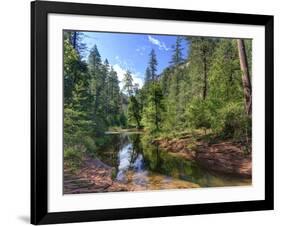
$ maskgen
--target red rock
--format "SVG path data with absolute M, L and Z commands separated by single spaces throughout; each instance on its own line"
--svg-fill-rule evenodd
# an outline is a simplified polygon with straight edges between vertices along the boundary
M 230 174 L 249 178 L 252 174 L 252 163 L 251 154 L 245 155 L 243 151 L 241 146 L 224 142 L 226 143 L 213 144 L 208 147 L 204 146 L 200 147 L 196 154 L 196 158 L 197 162 L 205 168 L 218 172 L 226 174 Z

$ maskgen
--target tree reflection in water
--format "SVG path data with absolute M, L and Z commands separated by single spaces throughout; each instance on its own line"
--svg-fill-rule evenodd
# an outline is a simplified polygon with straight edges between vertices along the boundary
M 158 145 L 152 145 L 148 137 L 142 134 L 120 133 L 122 134 L 110 134 L 110 140 L 107 145 L 99 150 L 99 156 L 103 162 L 115 168 L 116 172 L 115 180 L 116 180 L 129 185 L 149 189 L 162 189 L 169 188 L 174 183 L 178 184 L 179 188 L 183 186 L 179 181 L 185 181 L 197 184 L 201 187 L 228 186 L 243 185 L 248 185 L 249 181 L 245 179 L 232 178 L 224 175 L 217 175 L 200 168 L 195 161 L 186 160 L 180 157 L 173 155 L 166 151 L 161 150 Z

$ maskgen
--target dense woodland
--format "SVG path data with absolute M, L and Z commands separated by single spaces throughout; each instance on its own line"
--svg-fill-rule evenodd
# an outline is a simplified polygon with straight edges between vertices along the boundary
M 250 142 L 251 134 L 251 60 L 252 53 L 251 40 L 199 37 L 177 37 L 176 43 L 172 47 L 173 51 L 171 57 L 170 65 L 163 72 L 157 71 L 157 56 L 152 48 L 146 65 L 145 84 L 141 89 L 132 79 L 132 73 L 128 69 L 124 77 L 124 88 L 120 91 L 117 74 L 107 59 L 103 61 L 98 49 L 94 44 L 86 60 L 85 55 L 88 50 L 83 42 L 83 34 L 78 32 L 64 32 L 64 148 L 65 158 L 79 158 L 83 152 L 94 153 L 95 149 L 105 143 L 104 132 L 112 129 L 131 128 L 143 130 L 153 138 L 167 136 L 176 137 L 177 134 L 198 131 L 213 138 L 237 140 L 243 142 Z M 188 59 L 183 58 L 183 45 L 189 45 Z

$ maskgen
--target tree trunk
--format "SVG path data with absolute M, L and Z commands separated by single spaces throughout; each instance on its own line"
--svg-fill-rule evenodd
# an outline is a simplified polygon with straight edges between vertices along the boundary
M 241 71 L 242 71 L 242 80 L 244 93 L 245 105 L 246 112 L 248 116 L 251 116 L 252 110 L 252 90 L 249 72 L 248 67 L 248 65 L 246 53 L 244 42 L 242 39 L 237 39 L 237 44 L 239 55 Z

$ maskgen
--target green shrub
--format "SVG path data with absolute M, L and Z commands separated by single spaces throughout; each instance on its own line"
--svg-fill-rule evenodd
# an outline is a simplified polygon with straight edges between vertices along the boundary
M 64 161 L 67 166 L 72 170 L 77 170 L 82 162 L 82 153 L 80 148 L 76 146 L 72 147 L 65 147 L 64 150 Z
M 221 102 L 213 101 L 209 99 L 204 100 L 200 99 L 195 99 L 191 101 L 191 102 L 186 111 L 186 115 L 189 127 L 195 129 L 204 129 L 205 131 L 209 129 L 220 137 L 225 139 L 228 138 L 233 138 L 239 140 L 244 140 L 251 137 L 251 117 L 246 115 L 243 102 Z
M 92 154 L 96 152 L 97 148 L 95 141 L 91 137 L 87 136 L 85 137 L 84 137 L 82 141 L 83 141 L 83 145 L 85 146 L 87 152 L 93 153 Z
M 218 111 L 218 119 L 219 123 L 216 123 L 216 129 L 221 131 L 221 136 L 225 138 L 233 138 L 241 140 L 251 136 L 251 118 L 246 115 L 245 113 L 244 106 L 240 103 L 228 103 L 222 108 Z
M 112 180 L 116 179 L 117 173 L 116 169 L 114 168 L 112 168 L 111 174 L 111 178 Z
M 186 113 L 189 126 L 192 128 L 197 129 L 201 128 L 202 129 L 210 129 L 211 127 L 211 116 L 209 107 L 207 101 L 205 101 L 200 99 L 197 99 L 193 100 L 187 109 Z

